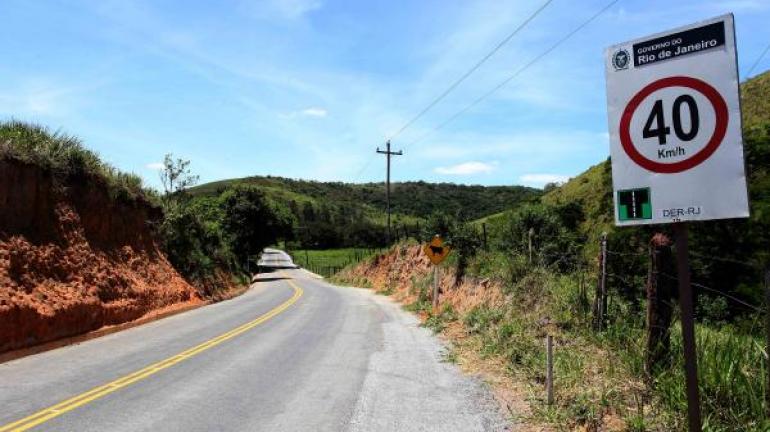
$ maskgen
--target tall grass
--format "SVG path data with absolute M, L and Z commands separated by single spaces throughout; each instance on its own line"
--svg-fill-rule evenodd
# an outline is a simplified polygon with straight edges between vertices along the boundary
M 79 138 L 57 131 L 52 131 L 42 126 L 16 121 L 0 122 L 0 159 L 16 160 L 37 166 L 51 173 L 56 181 L 63 182 L 76 178 L 91 177 L 104 181 L 113 197 L 118 197 L 131 199 L 153 197 L 154 193 L 143 187 L 142 178 L 132 173 L 125 173 L 102 161 L 96 153 L 84 147 Z
M 766 415 L 765 401 L 767 377 L 766 362 L 763 343 L 756 337 L 735 332 L 729 326 L 715 329 L 700 324 L 696 329 L 696 337 L 698 360 L 698 373 L 705 429 L 713 431 L 770 431 L 770 422 Z M 687 402 L 684 384 L 682 345 L 678 325 L 672 335 L 672 366 L 656 378 L 656 392 L 667 407 L 675 412 L 686 413 Z

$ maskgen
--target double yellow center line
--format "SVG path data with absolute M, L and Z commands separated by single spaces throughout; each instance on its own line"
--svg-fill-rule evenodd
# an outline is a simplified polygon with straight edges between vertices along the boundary
M 14 432 L 25 431 L 75 409 L 146 378 L 220 344 L 245 332 L 263 323 L 284 311 L 297 301 L 303 294 L 303 290 L 291 280 L 286 280 L 293 289 L 293 296 L 273 309 L 253 320 L 225 333 L 173 356 L 152 364 L 142 369 L 63 401 L 19 420 L 0 427 L 0 432 Z

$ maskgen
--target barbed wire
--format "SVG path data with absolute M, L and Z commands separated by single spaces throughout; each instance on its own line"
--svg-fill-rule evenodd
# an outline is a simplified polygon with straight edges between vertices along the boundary
M 629 280 L 625 277 L 612 273 L 607 273 L 606 275 L 611 278 L 621 281 L 627 285 L 631 286 L 637 284 L 634 282 L 629 281 Z
M 738 264 L 757 270 L 761 271 L 762 269 L 761 267 L 754 264 L 739 260 L 729 258 L 725 258 L 713 256 L 706 256 L 706 255 L 691 251 L 689 251 L 689 254 L 703 259 L 716 261 L 729 263 Z
M 719 290 L 694 282 L 690 282 L 691 286 L 699 288 L 713 293 L 729 299 L 733 301 L 757 312 L 763 312 L 762 308 L 751 304 L 743 300 Z M 664 272 L 657 273 L 672 280 L 678 281 L 678 277 L 669 274 Z
M 648 256 L 648 252 L 620 252 L 614 251 L 607 249 L 606 251 L 608 255 L 623 256 L 633 256 L 644 257 Z

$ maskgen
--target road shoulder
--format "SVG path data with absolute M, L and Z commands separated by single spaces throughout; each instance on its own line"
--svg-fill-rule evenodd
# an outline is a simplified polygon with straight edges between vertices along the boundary
M 446 361 L 447 347 L 429 330 L 421 326 L 419 320 L 388 298 L 367 290 L 355 288 L 345 288 L 355 290 L 376 304 L 383 317 L 382 327 L 383 335 L 382 348 L 370 357 L 367 372 L 351 422 L 351 431 L 424 431 L 428 430 L 497 431 L 510 430 L 506 419 L 488 386 L 477 378 L 464 375 L 457 366 Z

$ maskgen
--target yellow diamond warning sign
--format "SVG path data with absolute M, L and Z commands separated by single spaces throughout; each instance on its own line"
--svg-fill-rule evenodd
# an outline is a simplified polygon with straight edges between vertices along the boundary
M 450 252 L 450 248 L 444 244 L 443 239 L 437 234 L 431 241 L 423 247 L 423 250 L 426 255 L 434 265 L 438 265 L 448 256 Z

